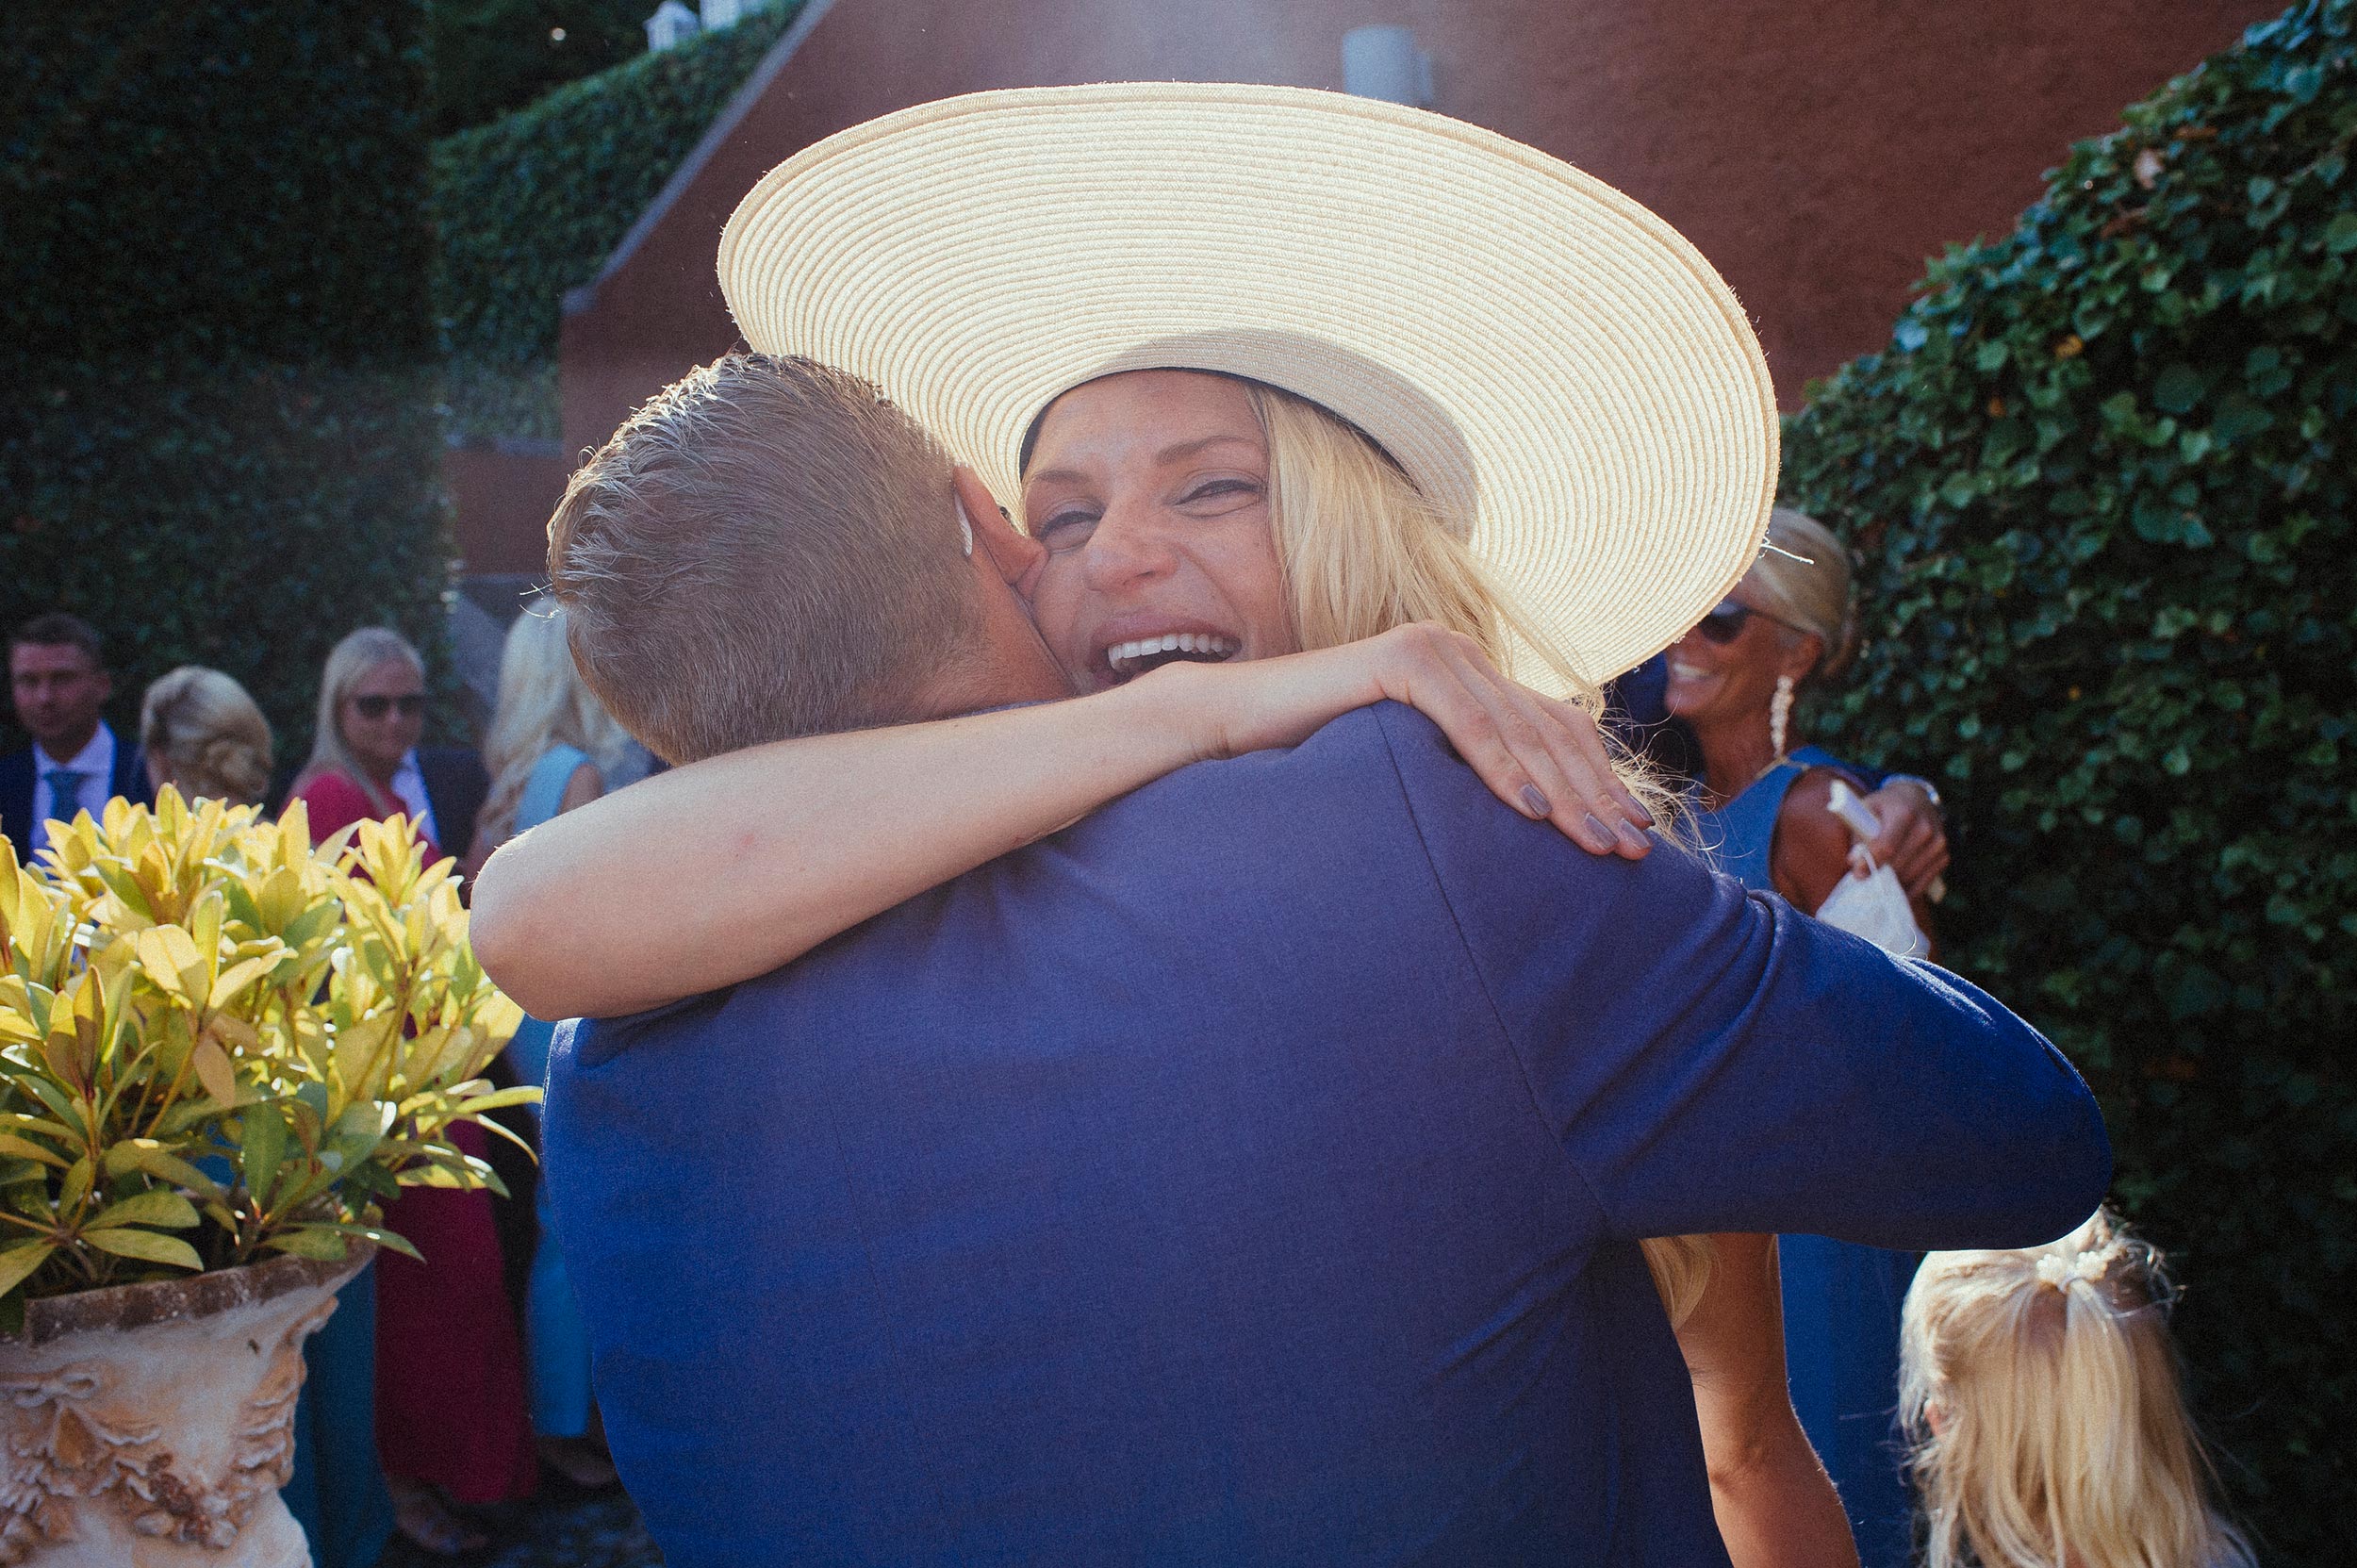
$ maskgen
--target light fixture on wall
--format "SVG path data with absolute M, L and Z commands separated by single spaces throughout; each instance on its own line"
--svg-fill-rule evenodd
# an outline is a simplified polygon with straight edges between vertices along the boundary
M 1434 101 L 1431 56 L 1418 46 L 1413 30 L 1406 25 L 1369 25 L 1350 29 L 1343 35 L 1342 45 L 1344 89 L 1349 94 L 1428 108 Z

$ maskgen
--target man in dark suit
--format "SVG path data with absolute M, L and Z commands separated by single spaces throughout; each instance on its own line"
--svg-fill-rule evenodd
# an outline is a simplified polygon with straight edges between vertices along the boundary
M 140 747 L 120 741 L 101 713 L 113 689 L 99 635 L 87 621 L 65 612 L 50 612 L 24 623 L 10 635 L 8 649 L 10 685 L 16 721 L 32 736 L 32 745 L 0 757 L 0 827 L 22 859 L 29 859 L 46 841 L 36 836 L 49 820 L 71 821 L 79 810 L 101 816 L 107 801 L 118 796 L 137 801 L 149 800 L 150 784 Z
M 413 754 L 440 845 L 452 855 L 463 858 L 471 850 L 478 817 L 488 792 L 489 779 L 479 751 L 455 747 L 420 747 Z
M 591 1333 L 600 1399 L 618 1465 L 678 1568 L 824 1562 L 1656 1563 L 1724 1568 L 1687 1373 L 1637 1246 L 1651 1235 L 1799 1230 L 1900 1247 L 2027 1245 L 2069 1229 L 2104 1189 L 2109 1157 L 2093 1098 L 2059 1053 L 1982 992 L 1759 899 L 1688 856 L 1600 857 L 1499 804 L 1423 717 L 1389 704 L 1346 715 L 1297 748 L 1194 766 L 866 922 L 772 975 L 644 1015 L 566 1026 L 552 1064 L 546 1128 L 556 1226 Z M 782 733 L 726 684 L 733 669 L 850 726 L 1056 699 L 1065 688 L 1014 589 L 1044 547 L 953 499 L 948 464 L 861 384 L 789 361 L 735 361 L 674 387 L 579 473 L 550 531 L 576 658 L 615 716 L 677 758 L 710 755 Z M 667 593 L 712 517 L 742 521 L 728 560 Z M 780 583 L 836 589 L 815 613 L 776 614 Z M 841 634 L 891 668 L 830 655 Z

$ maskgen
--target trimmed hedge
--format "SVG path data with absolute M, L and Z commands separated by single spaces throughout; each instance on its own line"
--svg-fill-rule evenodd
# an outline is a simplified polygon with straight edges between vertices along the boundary
M 558 88 L 532 106 L 485 126 L 445 138 L 434 145 L 433 201 L 440 239 L 434 293 L 443 343 L 451 362 L 451 418 L 458 434 L 552 437 L 558 434 L 552 375 L 563 293 L 588 282 L 799 10 L 797 0 L 751 11 L 735 25 Z
M 2010 237 L 1952 249 L 1932 266 L 1887 352 L 1860 358 L 1820 386 L 1788 428 L 1784 498 L 1842 528 L 1862 553 L 1861 598 L 1874 634 L 1849 685 L 1812 717 L 1829 744 L 1872 760 L 1940 759 L 1959 850 L 1945 918 L 1953 961 L 2025 1009 L 2087 1072 L 2103 1097 L 2119 1156 L 2118 1196 L 2177 1258 L 2187 1287 L 2178 1328 L 2210 1428 L 2232 1455 L 2226 1477 L 2273 1562 L 2336 1562 L 2357 1478 L 2357 1087 L 2350 1071 L 2357 1047 L 2357 800 L 2349 771 L 2357 712 L 2357 570 L 2351 565 L 2357 429 L 2357 17 L 2349 0 L 2308 0 L 2127 113 L 2122 130 L 2077 146 Z
M 438 137 L 491 122 L 524 106 L 554 87 L 620 63 L 646 50 L 643 22 L 654 8 L 648 0 L 432 0 L 429 8 L 431 69 L 431 133 Z
M 0 179 L 8 236 L 0 262 L 0 628 L 49 608 L 74 609 L 107 633 L 119 683 L 109 718 L 130 734 L 145 682 L 184 660 L 218 665 L 248 684 L 272 720 L 283 755 L 305 751 L 321 658 L 354 625 L 385 619 L 434 648 L 440 640 L 447 559 L 428 302 L 422 0 L 326 8 L 300 0 L 228 0 L 161 7 L 123 3 L 13 15 L 22 68 Z

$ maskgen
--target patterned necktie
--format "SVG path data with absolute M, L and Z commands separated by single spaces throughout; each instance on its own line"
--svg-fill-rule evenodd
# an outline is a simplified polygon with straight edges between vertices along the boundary
M 86 775 L 77 769 L 55 768 L 44 772 L 43 779 L 51 790 L 51 815 L 56 820 L 70 821 L 80 808 L 79 787 Z

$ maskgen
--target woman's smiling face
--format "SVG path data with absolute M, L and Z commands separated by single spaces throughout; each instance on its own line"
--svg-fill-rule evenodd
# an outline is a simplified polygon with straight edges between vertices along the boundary
M 1041 419 L 1025 479 L 1023 500 L 1026 529 L 1048 552 L 1033 588 L 1033 610 L 1042 637 L 1081 691 L 1102 689 L 1168 661 L 1261 658 L 1298 650 L 1270 528 L 1267 444 L 1244 386 L 1229 378 L 1196 371 L 1153 371 L 1109 375 L 1063 394 Z

